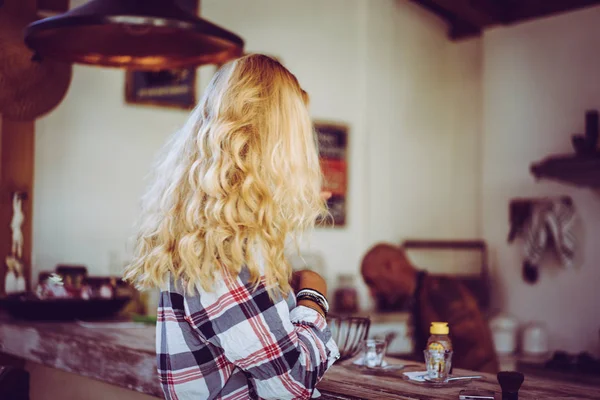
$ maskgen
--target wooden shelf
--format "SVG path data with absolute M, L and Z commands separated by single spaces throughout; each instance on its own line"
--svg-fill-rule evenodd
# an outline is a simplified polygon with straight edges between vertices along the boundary
M 531 170 L 532 174 L 538 179 L 548 179 L 582 187 L 589 187 L 600 188 L 600 155 L 596 156 L 589 156 L 585 157 L 572 155 L 561 155 L 550 157 L 532 165 Z

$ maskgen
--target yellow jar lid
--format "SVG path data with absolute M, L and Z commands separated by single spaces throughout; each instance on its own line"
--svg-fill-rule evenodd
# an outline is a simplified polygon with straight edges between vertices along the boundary
M 449 330 L 448 323 L 446 322 L 432 322 L 431 325 L 430 330 L 430 334 L 439 335 L 447 335 L 449 334 Z

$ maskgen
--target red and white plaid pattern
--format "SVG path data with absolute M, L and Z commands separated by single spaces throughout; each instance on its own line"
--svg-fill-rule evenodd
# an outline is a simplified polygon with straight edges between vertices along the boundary
M 339 351 L 331 336 L 325 320 L 318 312 L 306 307 L 296 307 L 294 296 L 274 302 L 270 299 L 263 279 L 254 291 L 255 285 L 249 282 L 249 273 L 244 269 L 238 277 L 224 276 L 218 279 L 212 292 L 207 292 L 199 288 L 196 294 L 186 294 L 182 288 L 172 282 L 162 291 L 158 311 L 157 338 L 157 358 L 160 380 L 166 400 L 222 399 L 227 400 L 258 399 L 308 399 L 325 372 L 339 356 Z

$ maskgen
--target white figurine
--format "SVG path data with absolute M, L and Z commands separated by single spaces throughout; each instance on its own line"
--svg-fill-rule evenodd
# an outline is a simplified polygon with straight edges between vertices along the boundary
M 13 213 L 10 225 L 12 233 L 11 255 L 6 258 L 7 272 L 5 278 L 5 294 L 25 292 L 26 288 L 25 278 L 23 272 L 23 266 L 20 260 L 22 258 L 24 237 L 23 239 L 22 227 L 24 220 L 24 214 L 22 208 L 22 193 L 16 192 L 13 197 Z
M 24 280 L 22 276 L 20 276 L 20 264 L 17 259 L 13 256 L 9 256 L 6 258 L 7 272 L 5 278 L 5 293 L 10 294 L 25 291 L 25 287 Z M 22 286 L 22 289 L 19 287 Z
M 21 259 L 22 255 L 23 243 L 23 234 L 21 228 L 24 221 L 24 215 L 22 209 L 22 201 L 20 193 L 15 193 L 13 197 L 13 214 L 10 227 L 12 231 L 12 253 L 17 259 Z

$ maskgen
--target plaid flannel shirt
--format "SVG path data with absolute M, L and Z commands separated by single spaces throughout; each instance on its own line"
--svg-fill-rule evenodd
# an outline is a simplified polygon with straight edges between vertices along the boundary
M 166 400 L 205 400 L 220 399 L 231 400 L 254 399 L 309 399 L 325 372 L 340 355 L 324 318 L 312 309 L 296 305 L 294 296 L 273 302 L 269 297 L 263 277 L 255 291 L 254 284 L 249 283 L 249 272 L 244 269 L 237 278 L 223 274 L 221 279 L 216 280 L 214 292 L 208 292 L 198 289 L 199 294 L 187 295 L 172 280 L 167 289 L 161 291 L 158 313 L 157 334 L 157 357 L 159 377 Z

